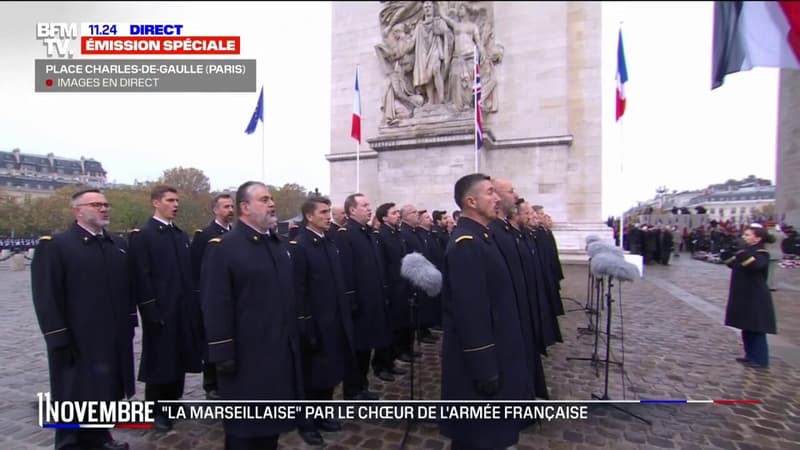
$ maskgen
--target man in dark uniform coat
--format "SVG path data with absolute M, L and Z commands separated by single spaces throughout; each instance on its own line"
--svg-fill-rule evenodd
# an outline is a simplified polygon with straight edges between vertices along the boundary
M 145 400 L 151 401 L 180 399 L 184 390 L 185 373 L 199 373 L 202 369 L 202 357 L 203 333 L 200 307 L 192 279 L 190 246 L 188 236 L 173 223 L 178 213 L 179 201 L 177 190 L 171 186 L 158 185 L 151 191 L 151 200 L 155 214 L 139 229 L 134 229 L 129 238 L 136 298 L 143 324 L 143 333 L 139 380 L 145 382 Z M 154 429 L 166 431 L 172 428 L 171 420 L 156 407 Z
M 530 374 L 525 359 L 519 357 L 520 350 L 525 346 L 513 282 L 506 263 L 487 226 L 495 217 L 499 199 L 488 176 L 473 173 L 459 179 L 455 186 L 455 201 L 463 212 L 445 252 L 445 271 L 443 275 L 443 334 L 441 391 L 443 400 L 526 400 L 532 398 Z M 514 445 L 518 439 L 521 422 L 514 420 L 445 420 L 440 423 L 441 433 L 452 440 L 452 450 L 502 448 Z
M 424 210 L 419 212 L 419 224 L 418 233 L 422 238 L 424 245 L 424 255 L 441 273 L 444 269 L 444 249 L 447 245 L 442 246 L 440 238 L 433 224 L 433 220 L 431 214 Z M 438 337 L 432 334 L 430 329 L 441 326 L 441 294 L 434 297 L 429 297 L 421 312 L 421 318 L 422 335 L 420 339 L 421 342 L 431 344 L 438 342 Z M 447 236 L 446 231 L 439 233 L 445 237 Z
M 290 400 L 303 398 L 297 315 L 293 295 L 292 260 L 273 228 L 276 222 L 274 202 L 267 187 L 261 182 L 246 182 L 236 192 L 236 207 L 239 220 L 230 232 L 209 242 L 203 264 L 201 292 L 209 361 L 217 364 L 219 393 L 224 400 Z M 224 420 L 226 450 L 253 449 L 276 449 L 279 433 L 293 430 L 297 424 L 288 420 Z
M 343 207 L 331 206 L 331 219 L 329 227 L 326 233 L 331 241 L 335 240 L 335 233 L 345 224 L 346 218 Z
M 392 352 L 389 359 L 392 363 L 387 366 L 373 366 L 376 376 L 384 381 L 395 381 L 394 375 L 406 373 L 401 369 L 394 367 L 395 358 L 405 362 L 410 362 L 412 349 L 409 299 L 411 294 L 409 289 L 408 282 L 401 277 L 401 261 L 406 252 L 406 244 L 399 230 L 401 215 L 394 203 L 384 203 L 377 208 L 375 215 L 380 224 L 378 231 L 379 246 L 384 270 L 384 276 L 389 304 L 389 323 L 392 333 Z
M 109 223 L 109 206 L 104 195 L 97 190 L 80 191 L 72 196 L 71 204 L 76 220 L 68 230 L 54 236 L 42 236 L 35 251 L 31 267 L 32 297 L 39 324 L 46 343 L 50 374 L 51 401 L 116 401 L 134 396 L 133 336 L 136 323 L 136 309 L 130 295 L 128 256 L 125 242 L 103 230 Z M 128 449 L 127 443 L 113 441 L 108 430 L 56 429 L 55 449 Z
M 344 226 L 337 231 L 335 243 L 340 252 L 340 257 L 346 286 L 345 294 L 351 309 L 354 325 L 356 360 L 356 366 L 348 368 L 343 387 L 344 399 L 369 400 L 378 399 L 377 394 L 368 390 L 367 374 L 369 370 L 371 355 L 373 359 L 373 366 L 389 370 L 392 364 L 391 353 L 391 332 L 388 320 L 388 302 L 385 290 L 384 272 L 379 243 L 368 224 L 372 213 L 368 199 L 361 193 L 349 195 L 343 204 L 348 218 Z
M 515 206 L 518 197 L 510 180 L 496 179 L 492 181 L 496 194 L 501 198 L 497 216 L 489 225 L 493 237 L 507 265 L 512 281 L 518 307 L 526 347 L 520 349 L 524 351 L 530 372 L 530 381 L 537 397 L 548 398 L 541 358 L 541 319 L 539 315 L 538 301 L 544 300 L 535 295 L 529 295 L 524 269 L 522 265 L 520 243 L 508 220 Z
M 231 194 L 217 194 L 212 201 L 212 211 L 215 218 L 203 229 L 196 230 L 190 246 L 192 261 L 193 280 L 196 294 L 199 299 L 199 291 L 201 282 L 200 277 L 202 261 L 205 249 L 209 240 L 230 231 L 234 217 L 234 206 Z M 218 400 L 216 369 L 214 365 L 208 361 L 206 349 L 203 345 L 203 387 L 208 400 Z
M 296 240 L 289 242 L 293 265 L 294 286 L 303 365 L 303 377 L 305 398 L 311 400 L 332 400 L 335 386 L 343 381 L 346 367 L 354 364 L 354 338 L 350 306 L 347 302 L 339 252 L 335 245 L 325 234 L 331 223 L 330 200 L 322 197 L 312 197 L 302 205 L 301 210 L 307 225 L 298 235 Z M 341 430 L 341 425 L 338 421 L 326 419 L 300 422 L 300 433 L 308 445 L 322 445 L 324 441 L 317 428 L 329 432 Z

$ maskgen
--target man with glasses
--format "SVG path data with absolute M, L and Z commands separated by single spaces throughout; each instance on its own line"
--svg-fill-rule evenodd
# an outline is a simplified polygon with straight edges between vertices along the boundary
M 275 204 L 267 186 L 260 182 L 249 181 L 240 186 L 236 194 L 237 223 L 230 232 L 209 241 L 201 273 L 201 294 L 209 360 L 217 366 L 219 393 L 224 400 L 292 400 L 302 398 L 302 386 L 299 335 L 293 289 L 292 261 L 276 232 Z M 277 448 L 279 434 L 294 429 L 296 424 L 291 420 L 223 420 L 226 450 L 253 449 L 265 450 Z
M 201 373 L 202 323 L 199 302 L 193 286 L 188 235 L 174 224 L 179 208 L 179 197 L 176 189 L 170 186 L 158 185 L 150 192 L 154 215 L 139 229 L 135 229 L 129 238 L 134 279 L 136 287 L 136 299 L 143 322 L 143 334 L 139 381 L 145 382 L 145 401 L 180 400 L 184 390 L 185 372 Z M 160 408 L 156 408 L 154 429 L 166 432 L 172 428 L 172 422 Z
M 126 243 L 105 230 L 109 223 L 109 203 L 100 191 L 92 189 L 78 192 L 72 196 L 71 203 L 75 221 L 67 231 L 53 236 L 41 236 L 31 267 L 32 296 L 37 318 L 46 343 L 50 375 L 51 401 L 116 401 L 134 396 L 133 339 L 136 322 L 136 310 L 129 291 L 129 263 Z M 119 450 L 129 448 L 127 443 L 114 441 L 108 430 L 56 429 L 55 449 L 96 449 Z

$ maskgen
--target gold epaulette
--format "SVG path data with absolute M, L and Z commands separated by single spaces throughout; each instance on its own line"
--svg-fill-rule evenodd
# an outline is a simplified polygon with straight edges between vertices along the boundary
M 222 241 L 221 238 L 213 238 L 209 240 L 208 243 L 220 243 Z
M 195 229 L 195 231 L 193 232 L 198 233 L 202 233 L 203 230 L 201 229 Z
M 760 249 L 756 251 L 759 252 L 769 253 L 769 251 L 765 249 Z
M 296 245 L 297 243 L 297 241 L 296 240 L 292 240 L 288 242 L 290 243 L 288 244 Z
M 39 240 L 42 241 L 47 241 L 52 240 L 52 236 L 46 235 L 48 236 L 41 236 Z
M 735 260 L 736 258 L 736 256 L 734 256 L 729 258 L 724 261 L 724 264 L 729 264 Z
M 473 236 L 469 235 L 465 235 L 460 237 L 455 240 L 455 243 L 458 243 L 463 240 L 472 240 L 473 238 Z
M 138 228 L 135 228 L 131 230 L 131 233 L 136 233 L 142 231 Z
M 741 264 L 746 267 L 747 266 L 751 264 L 755 261 L 755 257 L 751 256 L 744 261 Z
M 340 232 L 347 231 L 347 228 L 343 227 L 341 227 L 336 231 Z

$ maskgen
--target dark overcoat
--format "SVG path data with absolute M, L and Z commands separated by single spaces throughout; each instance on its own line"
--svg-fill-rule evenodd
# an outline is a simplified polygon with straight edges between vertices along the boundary
M 373 236 L 372 229 L 349 218 L 345 225 L 336 231 L 335 244 L 339 250 L 345 283 L 345 295 L 353 313 L 356 351 L 361 351 L 388 347 L 393 342 L 388 319 L 388 298 L 385 290 L 384 271 L 379 241 Z
M 403 330 L 411 327 L 411 313 L 409 300 L 413 294 L 410 285 L 401 275 L 401 267 L 402 259 L 408 252 L 409 246 L 414 245 L 414 249 L 418 247 L 415 242 L 407 242 L 399 230 L 395 229 L 384 223 L 379 228 L 380 249 L 382 254 L 389 300 L 389 306 L 390 324 L 393 330 Z
M 537 397 L 544 398 L 548 397 L 541 358 L 541 351 L 538 337 L 540 332 L 536 327 L 540 319 L 538 315 L 538 308 L 531 304 L 528 295 L 528 289 L 522 264 L 518 238 L 512 231 L 512 227 L 504 220 L 497 219 L 488 224 L 493 237 L 510 273 L 526 345 L 521 348 L 526 356 L 530 373 L 530 378 Z
M 290 251 L 292 256 L 294 287 L 299 329 L 301 334 L 306 333 L 306 339 L 313 339 L 315 343 L 314 348 L 301 348 L 306 374 L 307 388 L 320 389 L 333 388 L 343 380 L 347 363 L 353 361 L 355 344 L 350 306 L 345 296 L 345 285 L 338 250 L 333 242 L 325 236 L 321 237 L 306 228 L 299 232 L 296 241 L 290 241 Z
M 132 274 L 135 285 L 136 300 L 143 322 L 142 352 L 138 380 L 147 383 L 170 383 L 183 379 L 186 372 L 199 373 L 202 368 L 203 331 L 199 300 L 194 289 L 191 268 L 191 259 L 188 236 L 176 226 L 170 227 L 152 217 L 139 229 L 133 231 L 129 238 Z M 147 326 L 148 322 L 164 321 L 160 329 Z
M 769 260 L 769 253 L 761 243 L 741 250 L 724 262 L 732 269 L 725 319 L 725 325 L 748 331 L 775 334 L 777 330 L 775 311 L 770 291 L 767 284 L 767 279 Z
M 264 235 L 240 221 L 230 232 L 209 242 L 203 264 L 201 292 L 204 322 L 207 336 L 209 361 L 218 365 L 224 361 L 235 361 L 235 374 L 218 374 L 219 394 L 226 400 L 290 400 L 302 398 L 301 364 L 296 310 L 293 297 L 292 266 L 290 255 L 275 233 Z M 225 432 L 238 437 L 253 437 L 273 435 L 293 429 L 296 425 L 290 421 L 252 419 L 224 421 Z
M 462 217 L 453 232 L 445 254 L 445 269 L 443 280 L 443 303 L 442 400 L 526 400 L 532 397 L 530 374 L 525 359 L 519 357 L 520 350 L 525 346 L 523 333 L 512 279 L 502 255 L 486 227 L 466 217 Z M 439 423 L 442 434 L 454 440 L 463 441 L 480 448 L 509 447 L 517 442 L 521 423 L 513 420 L 446 420 Z M 499 390 L 496 395 L 489 397 L 480 396 L 474 385 L 477 381 L 490 379 L 496 375 L 499 379 Z
M 127 247 L 124 240 L 104 233 L 102 237 L 96 237 L 75 223 L 65 233 L 41 237 L 31 264 L 32 297 L 38 321 L 45 340 L 49 359 L 51 395 L 54 401 L 82 400 L 114 401 L 133 396 L 135 391 L 133 353 L 133 335 L 137 320 L 135 303 L 131 299 Z M 76 353 L 73 362 L 54 357 L 54 350 L 72 345 Z

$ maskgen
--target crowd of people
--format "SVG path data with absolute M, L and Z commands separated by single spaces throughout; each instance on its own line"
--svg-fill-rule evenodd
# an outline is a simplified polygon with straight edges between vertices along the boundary
M 38 238 L 29 236 L 25 237 L 15 237 L 15 238 L 4 236 L 0 236 L 0 251 L 4 250 L 8 250 L 12 252 L 22 252 L 36 247 L 38 243 Z
M 453 189 L 458 211 L 426 211 L 412 204 L 383 203 L 374 210 L 366 194 L 349 194 L 340 209 L 324 197 L 311 197 L 300 207 L 303 220 L 287 240 L 278 234 L 274 202 L 265 183 L 244 182 L 234 194 L 216 195 L 212 207 L 213 219 L 205 229 L 195 231 L 192 238 L 176 224 L 180 201 L 177 189 L 159 184 L 151 192 L 153 215 L 125 239 L 107 232 L 111 206 L 101 191 L 88 189 L 71 196 L 75 223 L 64 233 L 41 237 L 31 266 L 33 302 L 48 351 L 52 400 L 117 400 L 134 396 L 133 335 L 140 324 L 143 335 L 138 380 L 145 383 L 145 401 L 178 400 L 183 396 L 185 373 L 203 373 L 203 387 L 209 400 L 330 400 L 340 384 L 344 399 L 371 401 L 380 398 L 370 387 L 369 372 L 388 384 L 407 372 L 405 365 L 420 356 L 414 343 L 442 346 L 441 396 L 443 400 L 548 399 L 542 359 L 549 347 L 562 340 L 557 316 L 564 315 L 559 283 L 563 278 L 551 221 L 542 207 L 521 199 L 510 181 L 473 173 L 458 180 Z M 342 427 L 336 420 L 302 420 L 298 421 L 224 420 L 225 449 L 276 449 L 279 435 L 297 429 L 308 445 L 324 445 L 320 431 L 336 432 Z M 440 422 L 441 433 L 452 440 L 454 449 L 507 447 L 515 444 L 523 424 L 518 421 L 452 421 Z M 108 430 L 56 429 L 56 448 L 128 449 L 128 444 L 113 440 Z M 403 259 L 417 252 L 442 274 L 441 294 L 432 295 L 402 274 Z M 165 432 L 174 426 L 168 416 L 156 410 L 154 429 Z

